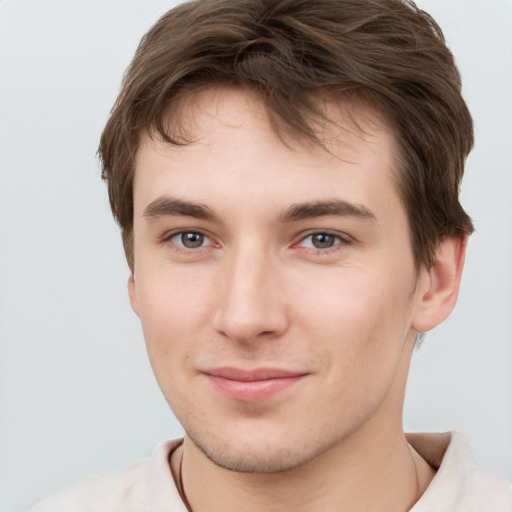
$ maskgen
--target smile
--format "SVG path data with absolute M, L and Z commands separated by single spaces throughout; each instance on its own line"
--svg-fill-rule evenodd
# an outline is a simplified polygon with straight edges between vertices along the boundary
M 235 400 L 247 402 L 261 402 L 269 399 L 289 388 L 300 381 L 308 375 L 307 373 L 290 372 L 285 370 L 268 368 L 262 368 L 249 371 L 230 367 L 224 367 L 204 371 L 203 373 L 207 378 L 215 391 L 228 398 Z

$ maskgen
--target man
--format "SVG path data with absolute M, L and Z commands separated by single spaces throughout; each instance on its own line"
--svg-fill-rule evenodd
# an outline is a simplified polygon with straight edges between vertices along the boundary
M 145 36 L 126 75 L 122 89 L 103 134 L 99 150 L 114 215 L 119 222 L 130 270 L 129 291 L 132 306 L 141 321 L 151 362 L 162 392 L 185 430 L 185 439 L 161 444 L 150 461 L 82 482 L 39 505 L 33 510 L 214 511 L 222 510 L 509 511 L 512 506 L 512 489 L 503 479 L 473 466 L 460 434 L 405 435 L 402 426 L 402 406 L 411 354 L 417 337 L 444 321 L 455 305 L 471 221 L 458 202 L 458 189 L 473 138 L 471 118 L 460 93 L 460 78 L 437 24 L 412 4 L 394 0 L 326 0 L 310 1 L 200 0 L 171 10 Z

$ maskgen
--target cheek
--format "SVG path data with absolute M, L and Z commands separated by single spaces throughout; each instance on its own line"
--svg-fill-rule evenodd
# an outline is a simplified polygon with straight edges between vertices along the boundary
M 209 293 L 205 286 L 200 281 L 189 275 L 186 279 L 180 277 L 179 273 L 174 274 L 173 278 L 166 279 L 164 272 L 154 272 L 140 277 L 137 292 L 139 314 L 150 359 L 156 373 L 171 365 L 183 363 L 184 351 L 193 349 L 195 344 L 199 344 L 204 338 L 204 332 L 209 315 Z
M 301 293 L 302 301 L 297 317 L 298 321 L 308 333 L 308 339 L 313 342 L 313 348 L 324 350 L 332 378 L 344 381 L 349 380 L 365 380 L 394 369 L 399 362 L 410 321 L 412 304 L 409 282 L 395 282 L 395 286 L 390 286 L 390 282 L 381 278 L 376 274 L 355 270 L 343 272 L 339 280 L 330 279 L 328 293 Z
M 306 318 L 316 325 L 317 329 L 332 328 L 338 330 L 340 335 L 348 335 L 365 332 L 378 334 L 380 326 L 384 332 L 390 329 L 401 329 L 402 325 L 407 323 L 412 301 L 411 292 L 413 288 L 412 279 L 397 279 L 389 272 L 376 272 L 365 269 L 347 268 L 321 275 L 317 274 L 307 280 L 302 277 L 300 286 L 295 289 L 293 294 L 299 309 L 297 319 Z
M 180 404 L 187 403 L 186 392 L 188 388 L 187 382 L 194 374 L 187 373 L 189 356 L 196 351 L 205 338 L 204 333 L 198 334 L 201 323 L 199 315 L 204 308 L 200 302 L 201 298 L 174 283 L 165 283 L 160 280 L 146 281 L 139 291 L 139 296 L 142 303 L 139 316 L 141 321 L 147 352 L 152 369 L 159 386 L 170 407 L 175 411 L 180 409 Z

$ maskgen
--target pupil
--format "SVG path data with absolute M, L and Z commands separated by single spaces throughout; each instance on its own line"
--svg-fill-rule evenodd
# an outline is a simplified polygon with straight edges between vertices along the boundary
M 183 245 L 187 248 L 196 248 L 200 247 L 203 243 L 204 241 L 204 237 L 202 234 L 198 233 L 183 233 L 181 237 Z
M 329 248 L 333 246 L 335 241 L 335 239 L 334 235 L 326 234 L 318 234 L 313 236 L 312 241 L 315 248 L 322 249 Z

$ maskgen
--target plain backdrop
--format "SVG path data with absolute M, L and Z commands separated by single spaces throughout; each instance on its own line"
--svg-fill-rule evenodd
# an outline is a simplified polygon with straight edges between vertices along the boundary
M 181 436 L 181 429 L 159 392 L 147 360 L 139 322 L 130 309 L 125 288 L 128 274 L 117 229 L 109 212 L 105 187 L 100 178 L 95 153 L 102 128 L 119 88 L 121 77 L 143 33 L 176 2 L 159 0 L 0 0 L 0 512 L 21 512 L 45 496 L 87 475 L 118 467 L 149 455 L 160 440 Z M 405 408 L 406 430 L 460 430 L 467 436 L 477 461 L 512 480 L 512 6 L 511 0 L 424 0 L 417 2 L 437 18 L 458 61 L 463 77 L 465 95 L 476 122 L 476 147 L 469 160 L 462 195 L 464 205 L 476 222 L 477 231 L 471 239 L 459 302 L 450 320 L 428 335 L 422 348 L 414 355 Z

